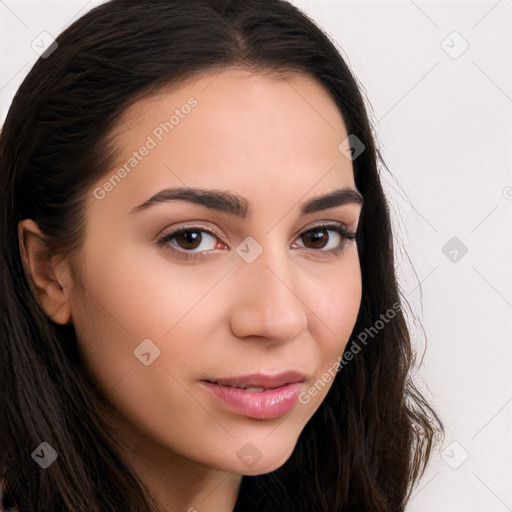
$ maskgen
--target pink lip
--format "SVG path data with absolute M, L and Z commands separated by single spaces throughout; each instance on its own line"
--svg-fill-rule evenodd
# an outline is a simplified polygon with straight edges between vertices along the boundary
M 285 414 L 292 409 L 296 402 L 303 383 L 307 377 L 303 374 L 295 371 L 290 371 L 274 375 L 256 374 L 243 376 L 202 381 L 203 385 L 226 405 L 231 409 L 245 416 L 257 419 L 269 419 L 276 418 Z M 233 386 L 265 388 L 262 392 L 250 391 Z

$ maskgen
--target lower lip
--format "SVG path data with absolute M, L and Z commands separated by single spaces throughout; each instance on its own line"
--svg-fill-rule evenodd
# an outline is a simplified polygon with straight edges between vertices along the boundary
M 301 382 L 288 384 L 281 387 L 261 392 L 256 392 L 248 391 L 238 388 L 219 385 L 204 381 L 202 383 L 218 398 L 232 410 L 245 416 L 257 419 L 270 419 L 282 416 L 291 410 L 296 403 L 302 384 Z

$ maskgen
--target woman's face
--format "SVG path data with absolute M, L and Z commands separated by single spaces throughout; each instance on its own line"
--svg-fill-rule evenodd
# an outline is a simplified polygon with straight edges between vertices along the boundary
M 87 200 L 86 240 L 72 268 L 77 283 L 69 297 L 71 316 L 87 368 L 122 418 L 118 431 L 130 431 L 137 441 L 132 448 L 165 453 L 238 474 L 263 474 L 278 468 L 290 456 L 301 432 L 332 386 L 333 366 L 343 352 L 355 323 L 361 299 L 361 275 L 356 243 L 337 233 L 337 227 L 354 234 L 362 205 L 346 192 L 356 192 L 351 162 L 338 148 L 348 134 L 334 102 L 319 84 L 297 73 L 285 79 L 231 68 L 219 74 L 210 72 L 188 81 L 173 91 L 137 102 L 126 113 L 115 134 L 119 157 L 114 167 L 94 186 Z M 337 199 L 313 201 L 338 190 Z

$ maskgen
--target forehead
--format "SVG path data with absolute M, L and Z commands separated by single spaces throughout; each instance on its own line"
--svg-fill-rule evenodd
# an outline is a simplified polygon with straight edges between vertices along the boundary
M 221 71 L 210 71 L 199 74 L 176 87 L 138 101 L 126 110 L 116 128 L 113 139 L 118 152 L 115 163 L 101 182 L 124 169 L 121 181 L 110 187 L 109 196 L 126 199 L 134 205 L 164 187 L 187 186 L 223 187 L 249 196 L 261 186 L 272 184 L 276 197 L 285 197 L 281 185 L 293 195 L 303 195 L 316 184 L 327 190 L 335 186 L 354 186 L 352 164 L 337 148 L 347 136 L 345 125 L 336 105 L 325 88 L 315 80 L 303 74 L 293 73 L 277 76 L 267 72 L 255 72 L 234 68 Z
M 151 115 L 167 101 L 182 105 L 192 95 L 200 101 L 203 109 L 230 107 L 239 107 L 238 113 L 241 117 L 245 113 L 254 114 L 254 109 L 258 110 L 260 115 L 265 111 L 271 118 L 290 107 L 298 108 L 298 113 L 305 114 L 308 110 L 310 115 L 318 117 L 333 128 L 343 122 L 335 104 L 326 88 L 315 77 L 299 71 L 249 70 L 245 68 L 229 67 L 224 69 L 208 70 L 198 73 L 178 83 L 163 87 L 157 92 L 132 103 L 124 112 L 122 119 L 125 126 L 137 121 L 146 113 Z M 277 107 L 276 102 L 282 107 L 271 112 L 272 107 Z

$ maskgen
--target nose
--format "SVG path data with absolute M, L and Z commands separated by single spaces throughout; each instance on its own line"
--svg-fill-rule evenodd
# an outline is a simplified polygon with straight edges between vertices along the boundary
M 249 337 L 259 337 L 275 342 L 283 342 L 291 340 L 307 329 L 307 307 L 298 291 L 288 262 L 289 256 L 283 251 L 279 252 L 275 249 L 264 249 L 262 254 L 252 263 L 237 261 L 236 277 L 237 281 L 237 294 L 233 296 L 230 323 L 233 334 L 241 339 Z

